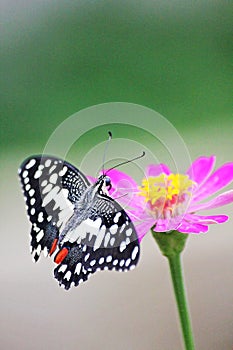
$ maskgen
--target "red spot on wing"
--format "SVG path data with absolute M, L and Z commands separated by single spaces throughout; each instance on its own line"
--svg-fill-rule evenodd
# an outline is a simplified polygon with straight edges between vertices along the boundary
M 50 255 L 52 255 L 55 250 L 57 245 L 58 239 L 55 239 L 52 244 L 49 254 Z
M 55 263 L 59 264 L 64 260 L 67 255 L 69 251 L 67 248 L 62 248 L 57 254 L 54 260 L 55 262 Z

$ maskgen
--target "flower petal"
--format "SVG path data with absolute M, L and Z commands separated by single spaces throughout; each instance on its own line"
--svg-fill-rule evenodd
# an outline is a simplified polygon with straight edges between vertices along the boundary
M 111 183 L 112 187 L 109 193 L 111 197 L 119 201 L 121 205 L 125 205 L 135 207 L 142 205 L 144 201 L 143 197 L 137 195 L 138 191 L 138 186 L 134 179 L 132 178 L 128 175 L 116 169 L 112 169 L 109 173 L 108 175 L 111 179 Z M 102 172 L 100 172 L 105 174 L 108 170 L 105 170 Z
M 142 209 L 137 210 L 127 210 L 126 208 L 126 211 L 133 223 L 136 229 L 139 240 L 139 243 L 145 235 L 151 228 L 155 223 L 155 219 L 151 216 L 147 214 L 147 212 Z
M 181 217 L 183 216 L 177 216 L 177 217 L 166 219 L 158 219 L 158 220 L 154 229 L 155 232 L 167 232 L 173 230 L 177 230 L 181 223 L 183 218 Z
M 146 174 L 149 178 L 149 176 L 154 177 L 155 175 L 155 177 L 163 173 L 167 175 L 169 175 L 171 172 L 169 168 L 164 164 L 158 164 L 156 165 L 152 164 L 148 166 L 146 170 Z
M 208 215 L 206 216 L 191 214 L 185 216 L 185 220 L 186 220 L 193 223 L 208 224 L 206 225 L 211 224 L 223 223 L 226 222 L 228 220 L 228 216 L 224 215 L 211 215 L 213 216 Z
M 145 221 L 147 222 L 141 222 L 140 224 L 136 224 L 135 227 L 137 234 L 139 242 L 141 242 L 141 241 L 143 238 L 149 231 L 153 225 L 153 223 L 149 221 Z
M 194 223 L 186 222 L 184 219 L 181 224 L 178 228 L 177 231 L 184 233 L 204 233 L 208 231 L 208 226 L 196 223 Z
M 116 187 L 114 188 L 121 187 L 120 185 L 125 185 L 122 187 L 126 188 L 126 183 L 128 189 L 138 189 L 138 186 L 134 179 L 132 178 L 128 175 L 116 169 L 112 169 L 108 174 L 108 175 L 111 179 L 112 186 Z M 108 170 L 104 170 L 104 173 L 108 172 L 106 171 Z
M 233 163 L 226 163 L 221 167 L 214 172 L 203 184 L 202 186 L 198 188 L 193 197 L 193 201 L 199 201 L 215 193 L 221 189 L 229 184 L 233 179 Z
M 209 209 L 216 208 L 226 205 L 233 202 L 233 190 L 230 190 L 219 195 L 213 199 L 207 202 L 198 204 L 192 203 L 189 208 L 189 212 L 196 212 L 196 211 Z
M 214 166 L 215 162 L 215 156 L 207 157 L 202 156 L 202 157 L 197 158 L 192 164 L 188 170 L 186 174 L 188 175 L 190 179 L 194 181 L 198 184 L 201 184 L 210 174 Z
M 153 230 L 156 232 L 166 232 L 170 230 L 169 227 L 169 220 L 163 219 L 159 219 L 157 223 L 156 224 L 156 225 Z

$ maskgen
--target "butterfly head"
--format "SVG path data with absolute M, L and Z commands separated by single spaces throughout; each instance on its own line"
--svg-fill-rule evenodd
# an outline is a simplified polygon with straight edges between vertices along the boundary
M 110 191 L 112 187 L 111 180 L 111 178 L 105 174 L 101 174 L 103 175 L 100 175 L 97 181 L 97 184 L 100 190 L 101 189 L 104 193 L 108 194 L 108 191 Z

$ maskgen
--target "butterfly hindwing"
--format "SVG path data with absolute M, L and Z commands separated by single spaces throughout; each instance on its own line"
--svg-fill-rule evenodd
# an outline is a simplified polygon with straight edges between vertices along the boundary
M 60 262 L 54 271 L 54 277 L 59 281 L 59 285 L 63 285 L 65 289 L 69 289 L 72 286 L 78 286 L 81 282 L 86 281 L 90 272 L 85 269 L 83 264 L 85 260 L 85 254 L 84 249 L 83 251 L 84 246 L 75 242 L 71 243 L 67 242 L 65 246 L 59 251 L 61 252 L 65 249 L 69 249 L 67 256 L 63 259 L 61 263 Z M 55 258 L 57 257 L 59 253 L 58 253 Z
M 103 195 L 98 195 L 93 202 L 93 213 L 91 217 L 86 220 L 78 227 L 78 231 L 85 230 L 85 237 L 81 239 L 79 238 L 72 243 L 72 236 L 65 238 L 61 252 L 64 247 L 69 248 L 69 252 L 64 260 L 58 266 L 54 272 L 54 277 L 68 290 L 72 285 L 76 286 L 87 279 L 89 275 L 99 270 L 113 270 L 122 271 L 134 269 L 139 259 L 140 249 L 135 229 L 129 217 L 120 205 L 110 197 Z M 77 233 L 73 232 L 73 237 L 77 238 Z M 92 230 L 95 226 L 95 231 Z
M 42 250 L 47 255 L 53 247 L 54 242 L 59 239 L 59 230 L 69 217 L 73 214 L 74 202 L 81 196 L 83 192 L 90 184 L 86 177 L 79 171 L 70 164 L 60 159 L 54 157 L 40 156 L 36 156 L 28 158 L 24 161 L 19 170 L 19 174 L 21 181 L 26 203 L 28 215 L 32 224 L 31 235 L 31 249 L 34 260 L 37 261 Z

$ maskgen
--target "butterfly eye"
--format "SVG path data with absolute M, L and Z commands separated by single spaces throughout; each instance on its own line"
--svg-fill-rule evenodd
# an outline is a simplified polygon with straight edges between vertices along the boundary
M 110 187 L 110 190 L 112 186 L 111 185 L 111 181 L 110 177 L 106 176 L 105 179 L 105 183 L 106 187 Z

